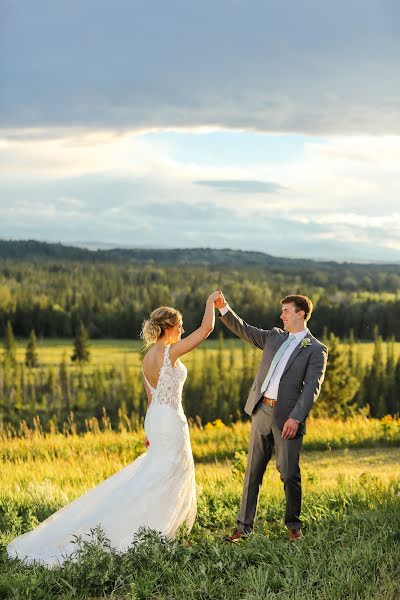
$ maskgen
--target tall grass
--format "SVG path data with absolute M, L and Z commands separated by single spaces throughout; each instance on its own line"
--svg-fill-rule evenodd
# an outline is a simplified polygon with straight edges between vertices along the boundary
M 132 545 L 127 553 L 120 555 L 111 548 L 99 528 L 77 543 L 79 561 L 68 561 L 63 568 L 48 570 L 42 567 L 25 567 L 18 561 L 8 560 L 4 548 L 6 543 L 16 535 L 31 528 L 62 505 L 121 466 L 126 461 L 113 458 L 112 439 L 104 434 L 103 454 L 88 452 L 85 459 L 78 455 L 65 459 L 31 457 L 28 462 L 6 462 L 0 487 L 1 540 L 0 545 L 0 598 L 36 600 L 98 598 L 154 600 L 232 600 L 284 600 L 393 600 L 399 597 L 400 531 L 400 450 L 377 449 L 372 457 L 370 450 L 342 450 L 304 453 L 303 462 L 304 497 L 303 512 L 305 538 L 300 543 L 290 546 L 282 523 L 283 507 L 283 489 L 276 470 L 268 467 L 261 493 L 255 532 L 249 540 L 237 546 L 228 545 L 222 538 L 234 525 L 240 499 L 243 465 L 241 457 L 219 463 L 197 465 L 198 518 L 190 535 L 182 531 L 176 541 L 168 541 L 152 532 L 143 531 L 136 537 L 140 544 Z
M 79 436 L 73 428 L 65 435 L 58 432 L 46 433 L 39 426 L 31 429 L 24 425 L 16 432 L 6 427 L 0 430 L 0 460 L 5 461 L 23 462 L 29 460 L 54 460 L 105 452 L 108 456 L 123 457 L 133 461 L 143 450 L 144 430 L 140 428 L 130 431 L 126 427 L 126 421 L 122 419 L 120 425 L 120 433 L 111 430 L 110 424 L 106 418 L 101 422 L 93 420 L 88 425 L 88 431 Z M 387 415 L 382 419 L 372 419 L 358 415 L 345 421 L 317 418 L 310 418 L 307 423 L 307 433 L 304 438 L 303 450 L 325 450 L 345 448 L 370 448 L 382 446 L 400 446 L 400 420 Z M 191 436 L 193 453 L 196 462 L 211 461 L 234 457 L 235 453 L 247 450 L 250 427 L 249 421 L 235 423 L 229 426 L 223 424 L 220 419 L 202 426 L 192 421 Z
M 268 466 L 261 492 L 255 531 L 249 540 L 237 546 L 228 545 L 223 538 L 234 526 L 240 502 L 250 423 L 238 423 L 227 427 L 218 420 L 203 427 L 193 425 L 190 431 L 196 466 L 198 513 L 195 525 L 190 535 L 182 529 L 177 540 L 169 541 L 150 531 L 140 531 L 135 542 L 125 554 L 119 554 L 112 548 L 99 527 L 77 542 L 77 560 L 67 561 L 63 567 L 49 570 L 39 565 L 29 567 L 7 557 L 5 547 L 12 538 L 31 529 L 58 509 L 128 464 L 143 451 L 144 430 L 113 432 L 107 419 L 82 435 L 50 433 L 24 427 L 19 438 L 4 431 L 0 440 L 1 477 L 0 482 L 0 598 L 34 600 L 122 599 L 151 600 L 394 600 L 400 597 L 400 420 L 389 417 L 379 420 L 359 416 L 344 422 L 327 419 L 310 419 L 302 456 L 304 540 L 289 546 L 283 522 L 283 487 L 274 464 Z

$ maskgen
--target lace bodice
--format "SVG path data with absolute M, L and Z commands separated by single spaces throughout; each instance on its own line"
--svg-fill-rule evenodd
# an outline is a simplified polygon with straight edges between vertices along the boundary
M 153 405 L 160 404 L 165 404 L 177 410 L 181 410 L 182 398 L 182 389 L 187 376 L 187 370 L 184 364 L 178 359 L 174 368 L 172 365 L 169 356 L 169 345 L 165 349 L 163 363 L 160 372 L 156 389 L 152 387 L 143 373 L 146 382 L 151 392 Z

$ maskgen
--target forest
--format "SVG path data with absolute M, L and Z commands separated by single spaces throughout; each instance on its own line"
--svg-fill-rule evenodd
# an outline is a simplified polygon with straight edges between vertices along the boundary
M 142 320 L 158 305 L 172 305 L 182 310 L 186 333 L 200 324 L 205 299 L 212 290 L 222 288 L 232 307 L 249 322 L 264 327 L 279 325 L 280 299 L 288 293 L 306 293 L 316 305 L 309 326 L 312 332 L 326 343 L 329 349 L 328 369 L 320 398 L 313 412 L 314 416 L 344 418 L 358 414 L 380 418 L 400 413 L 400 359 L 396 340 L 400 340 L 400 268 L 395 265 L 359 265 L 278 259 L 259 253 L 203 249 L 164 251 L 120 250 L 96 251 L 32 242 L 0 242 L 0 327 L 3 332 L 3 349 L 0 353 L 0 425 L 14 433 L 25 426 L 69 431 L 85 431 L 109 424 L 112 429 L 135 428 L 142 423 L 147 405 L 139 366 L 141 349 L 138 340 Z M 242 407 L 258 363 L 258 351 L 233 339 L 229 331 L 218 321 L 212 339 L 189 359 L 190 376 L 185 387 L 185 412 L 191 420 L 206 423 L 218 419 L 228 424 L 245 418 Z M 109 344 L 101 361 L 90 362 L 90 351 L 75 363 L 71 353 L 73 337 L 78 338 L 81 327 L 88 342 Z M 132 340 L 132 351 L 125 362 L 110 363 L 111 340 Z M 50 344 L 48 360 L 41 359 L 43 343 Z M 65 345 L 64 354 L 55 359 L 55 349 L 61 343 Z
M 142 425 L 147 408 L 147 403 L 139 363 L 141 354 L 135 353 L 138 360 L 114 364 L 103 363 L 92 365 L 88 363 L 75 366 L 65 353 L 57 366 L 41 365 L 34 367 L 28 366 L 22 361 L 12 361 L 3 349 L 3 364 L 0 368 L 0 435 L 25 435 L 26 428 L 41 431 L 62 431 L 66 433 L 78 433 L 111 428 L 116 431 L 133 430 Z M 400 412 L 400 356 L 396 355 L 394 342 L 383 343 L 379 335 L 375 340 L 372 355 L 368 361 L 362 353 L 362 344 L 341 344 L 332 333 L 327 341 L 330 353 L 325 381 L 319 398 L 312 411 L 314 417 L 345 419 L 359 415 L 381 418 L 387 415 L 397 416 Z M 190 359 L 183 359 L 189 370 L 189 376 L 185 385 L 183 401 L 186 414 L 193 424 L 201 425 L 218 419 L 227 424 L 247 419 L 243 407 L 259 361 L 259 351 L 246 344 L 235 345 L 220 338 L 215 348 L 205 347 L 194 352 Z
M 172 305 L 183 313 L 186 332 L 190 332 L 200 324 L 205 299 L 211 291 L 221 287 L 233 309 L 248 322 L 267 328 L 280 325 L 280 299 L 290 293 L 302 293 L 311 297 L 316 306 L 309 327 L 318 338 L 332 333 L 344 339 L 352 335 L 358 340 L 373 340 L 376 327 L 384 339 L 400 339 L 400 265 L 338 263 L 276 258 L 262 253 L 209 249 L 151 250 L 120 249 L 95 251 L 31 241 L 22 242 L 0 241 L 0 331 L 4 331 L 7 321 L 11 322 L 15 336 L 28 337 L 32 329 L 39 338 L 59 337 L 71 338 L 81 320 L 92 338 L 137 338 L 144 318 L 158 305 Z M 214 336 L 222 329 L 217 327 Z

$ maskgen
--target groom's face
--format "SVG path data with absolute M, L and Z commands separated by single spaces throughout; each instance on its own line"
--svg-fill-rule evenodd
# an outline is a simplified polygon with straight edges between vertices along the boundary
M 302 324 L 304 320 L 304 311 L 300 310 L 301 311 L 296 312 L 296 308 L 295 304 L 291 302 L 292 303 L 286 303 L 282 305 L 282 312 L 280 317 L 282 321 L 284 326 L 284 330 L 290 333 L 298 330 L 300 324 Z

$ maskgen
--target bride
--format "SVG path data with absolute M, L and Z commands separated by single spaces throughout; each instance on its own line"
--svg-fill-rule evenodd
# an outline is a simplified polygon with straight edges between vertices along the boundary
M 71 537 L 88 534 L 99 524 L 114 548 L 121 552 L 126 551 L 140 527 L 147 527 L 155 530 L 170 538 L 174 537 L 179 527 L 184 523 L 191 530 L 196 516 L 196 497 L 194 467 L 187 421 L 182 408 L 182 390 L 187 374 L 186 368 L 179 359 L 206 339 L 212 331 L 215 323 L 214 304 L 219 298 L 220 292 L 215 292 L 208 297 L 201 326 L 183 340 L 181 336 L 184 331 L 181 312 L 169 307 L 161 307 L 153 311 L 148 319 L 144 321 L 141 334 L 146 346 L 153 346 L 145 355 L 142 368 L 148 404 L 145 420 L 146 445 L 147 451 L 130 464 L 53 514 L 31 531 L 16 538 L 7 547 L 8 555 L 31 563 L 38 562 L 50 566 L 62 564 L 65 558 L 74 554 L 76 546 Z

